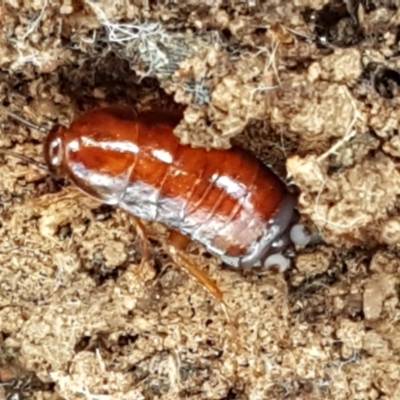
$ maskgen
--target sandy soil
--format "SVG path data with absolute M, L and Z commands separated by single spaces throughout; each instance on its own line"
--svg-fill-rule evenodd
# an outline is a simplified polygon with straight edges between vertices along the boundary
M 300 0 L 295 2 L 269 1 L 171 1 L 7 0 L 0 2 L 0 97 L 2 106 L 46 128 L 70 122 L 79 112 L 101 105 L 128 104 L 140 109 L 157 106 L 170 107 L 172 102 L 188 107 L 175 133 L 184 144 L 225 148 L 235 141 L 256 154 L 299 192 L 299 210 L 304 224 L 321 233 L 325 243 L 298 250 L 292 268 L 286 273 L 243 274 L 222 267 L 220 261 L 193 243 L 189 253 L 222 287 L 232 322 L 217 302 L 173 263 L 162 248 L 167 232 L 164 226 L 145 223 L 151 253 L 148 261 L 140 268 L 144 246 L 134 219 L 119 209 L 102 206 L 30 164 L 13 157 L 1 155 L 0 170 L 0 399 L 100 400 L 110 399 L 296 399 L 375 400 L 400 399 L 399 254 L 400 225 L 399 42 L 400 13 L 394 2 Z M 44 134 L 2 114 L 0 118 L 0 147 L 41 160 Z

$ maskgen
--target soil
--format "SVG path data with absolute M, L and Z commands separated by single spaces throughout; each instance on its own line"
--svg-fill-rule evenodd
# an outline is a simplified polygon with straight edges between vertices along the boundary
M 225 148 L 237 143 L 266 162 L 298 195 L 298 207 L 303 225 L 320 234 L 323 242 L 297 250 L 290 269 L 283 274 L 272 271 L 243 273 L 226 268 L 202 247 L 192 243 L 187 253 L 216 281 L 224 293 L 225 308 L 175 264 L 165 251 L 166 227 L 144 221 L 145 241 L 136 220 L 124 211 L 99 204 L 63 180 L 56 180 L 43 169 L 10 155 L 0 154 L 0 399 L 98 400 L 111 399 L 227 399 L 376 400 L 400 399 L 400 307 L 399 303 L 400 243 L 400 57 L 400 12 L 395 1 L 253 0 L 210 1 L 6 0 L 0 2 L 0 147 L 41 161 L 45 132 L 27 126 L 6 114 L 10 111 L 46 129 L 70 122 L 76 115 L 94 107 L 121 104 L 138 109 L 187 107 L 174 134 L 186 145 Z

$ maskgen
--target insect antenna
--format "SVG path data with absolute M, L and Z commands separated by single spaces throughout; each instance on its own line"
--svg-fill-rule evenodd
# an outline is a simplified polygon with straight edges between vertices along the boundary
M 48 133 L 48 130 L 45 128 L 30 121 L 23 118 L 12 112 L 7 110 L 5 107 L 0 105 L 0 115 L 8 116 L 20 122 L 26 126 L 44 133 Z
M 39 130 L 40 131 L 44 133 L 48 133 L 48 130 L 45 128 L 23 118 L 19 116 L 18 115 L 8 111 L 6 111 L 6 115 L 16 120 L 33 129 Z
M 30 128 L 40 131 L 44 133 L 48 133 L 47 129 L 32 122 L 21 117 L 14 113 L 7 110 L 4 106 L 0 106 L 0 115 L 2 115 L 10 117 Z M 40 169 L 50 172 L 46 164 L 38 161 L 30 157 L 12 151 L 7 149 L 0 149 L 0 154 L 2 154 L 14 157 L 33 165 L 37 166 Z
M 30 164 L 32 164 L 36 166 L 40 169 L 45 170 L 49 172 L 48 168 L 46 164 L 38 161 L 30 157 L 14 152 L 10 150 L 0 148 L 0 154 L 2 154 L 17 158 Z

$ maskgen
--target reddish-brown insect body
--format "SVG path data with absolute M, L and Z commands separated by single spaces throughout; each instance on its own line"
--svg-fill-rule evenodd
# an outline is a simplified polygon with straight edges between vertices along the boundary
M 107 108 L 88 112 L 74 121 L 69 128 L 57 126 L 49 135 L 45 145 L 45 157 L 50 169 L 67 176 L 84 192 L 107 204 L 118 205 L 132 214 L 143 219 L 159 221 L 202 244 L 212 253 L 221 257 L 224 262 L 232 266 L 257 266 L 280 244 L 292 221 L 295 203 L 282 181 L 257 159 L 248 153 L 238 148 L 227 150 L 209 150 L 181 145 L 172 132 L 180 119 L 169 113 L 149 112 L 136 115 L 124 109 Z

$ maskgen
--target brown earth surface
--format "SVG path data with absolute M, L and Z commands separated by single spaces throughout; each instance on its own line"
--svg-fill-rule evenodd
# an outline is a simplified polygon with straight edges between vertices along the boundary
M 325 243 L 298 250 L 291 269 L 285 273 L 244 274 L 224 268 L 200 246 L 191 244 L 190 254 L 221 286 L 232 321 L 208 293 L 173 263 L 163 249 L 167 232 L 164 226 L 145 222 L 151 257 L 140 267 L 144 247 L 134 219 L 121 210 L 100 205 L 63 182 L 56 181 L 35 166 L 8 155 L 0 155 L 0 399 L 104 400 L 157 399 L 298 399 L 373 400 L 400 399 L 400 307 L 399 303 L 400 243 L 400 108 L 400 14 L 395 1 L 242 0 L 222 1 L 0 0 L 0 104 L 8 110 L 48 129 L 58 123 L 68 124 L 78 113 L 97 106 L 127 104 L 139 109 L 171 106 L 172 101 L 188 107 L 175 133 L 184 144 L 225 148 L 234 142 L 252 151 L 299 191 L 298 205 L 304 225 L 320 232 Z M 0 118 L 0 149 L 7 149 L 42 161 L 42 146 L 46 133 L 27 127 L 3 113 Z

